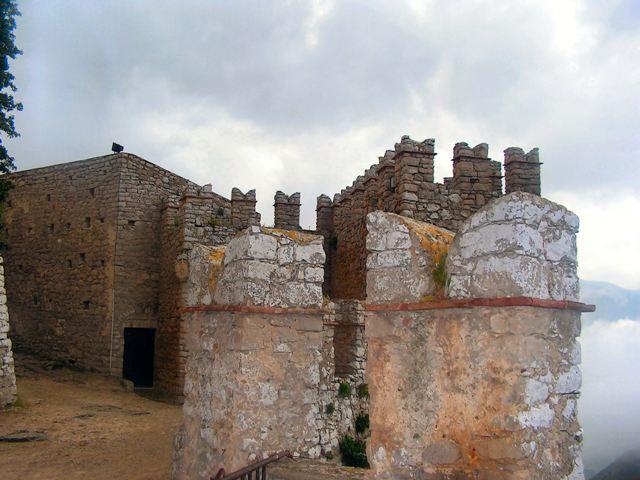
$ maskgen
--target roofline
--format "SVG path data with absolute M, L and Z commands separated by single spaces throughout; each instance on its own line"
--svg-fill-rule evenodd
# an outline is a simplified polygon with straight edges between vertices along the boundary
M 40 170 L 50 169 L 69 166 L 76 166 L 80 164 L 93 162 L 100 160 L 107 160 L 111 159 L 115 160 L 120 159 L 130 159 L 143 162 L 151 165 L 161 170 L 177 177 L 187 182 L 199 187 L 203 187 L 201 185 L 191 180 L 141 157 L 135 154 L 126 152 L 120 152 L 78 160 L 22 170 L 5 174 L 10 176 L 25 173 L 34 172 Z M 215 192 L 211 192 L 226 201 L 230 202 L 231 200 Z

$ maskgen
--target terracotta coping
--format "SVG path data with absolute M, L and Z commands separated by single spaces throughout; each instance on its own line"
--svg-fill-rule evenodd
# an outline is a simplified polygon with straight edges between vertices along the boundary
M 445 299 L 437 301 L 412 303 L 384 304 L 365 304 L 364 308 L 368 311 L 413 311 L 458 308 L 485 307 L 503 307 L 526 306 L 555 309 L 568 310 L 573 310 L 581 312 L 594 312 L 597 306 L 571 301 L 564 301 L 526 297 L 500 297 L 498 298 L 474 298 L 452 299 Z
M 201 305 L 190 307 L 185 307 L 180 309 L 180 313 L 200 312 L 221 312 L 244 313 L 251 313 L 277 315 L 295 314 L 300 315 L 315 315 L 324 313 L 322 308 L 275 307 L 259 306 L 231 305 L 221 304 L 216 304 L 212 305 Z
M 367 311 L 413 311 L 460 308 L 487 307 L 509 307 L 526 306 L 542 308 L 566 310 L 573 310 L 581 312 L 592 312 L 596 311 L 596 306 L 572 301 L 564 301 L 526 297 L 501 297 L 497 298 L 479 298 L 445 299 L 437 301 L 410 303 L 384 304 L 365 304 L 363 308 Z M 301 315 L 316 315 L 325 313 L 323 308 L 275 307 L 215 304 L 213 305 L 201 305 L 181 308 L 179 313 L 207 312 L 255 313 L 259 314 L 280 315 L 292 314 Z M 340 325 L 347 325 L 340 323 L 336 323 Z M 327 322 L 328 325 L 334 322 Z

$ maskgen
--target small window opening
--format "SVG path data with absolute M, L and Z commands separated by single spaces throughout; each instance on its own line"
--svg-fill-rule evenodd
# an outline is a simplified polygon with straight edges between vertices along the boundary
M 8 207 L 12 207 L 12 202 L 10 199 L 7 203 Z
M 51 232 L 53 232 L 55 228 L 55 226 L 52 222 L 51 224 L 48 224 L 48 230 Z
M 396 185 L 396 180 L 395 176 L 390 176 L 388 180 L 388 184 L 387 186 L 389 191 L 395 191 Z
M 105 220 L 104 217 L 102 217 L 98 220 L 100 220 L 100 223 L 104 223 Z
M 34 306 L 39 306 L 40 304 L 40 299 L 38 295 L 33 295 L 33 302 Z
M 68 268 L 72 268 L 73 266 L 72 260 L 68 259 L 70 260 L 67 260 L 67 266 Z
M 29 226 L 31 227 L 28 227 L 28 233 L 31 234 L 33 233 L 33 227 Z
M 105 265 L 105 261 L 106 260 L 102 259 L 100 261 L 101 266 L 104 267 Z
M 48 200 L 46 201 L 51 201 L 51 194 L 47 194 L 46 199 Z
M 95 197 L 95 188 L 91 188 L 90 190 L 89 188 L 90 195 L 93 197 Z
M 66 231 L 70 231 L 71 227 L 71 224 L 70 223 L 66 223 L 65 228 Z
M 128 225 L 131 226 L 135 226 L 136 222 L 135 220 L 128 220 Z
M 90 227 L 91 225 L 91 218 L 89 217 L 85 217 L 85 225 L 86 227 Z
M 89 309 L 91 305 L 91 301 L 89 300 L 85 300 L 83 303 L 83 307 L 86 311 L 87 310 Z
M 86 257 L 85 253 L 80 253 L 80 261 L 83 262 L 85 261 Z

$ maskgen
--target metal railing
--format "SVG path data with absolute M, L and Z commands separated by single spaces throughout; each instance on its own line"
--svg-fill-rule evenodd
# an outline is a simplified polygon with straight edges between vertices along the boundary
M 216 475 L 210 479 L 213 480 L 267 480 L 267 465 L 277 461 L 285 457 L 292 458 L 292 455 L 290 451 L 284 451 L 272 455 L 262 460 L 253 463 L 241 469 L 226 475 L 224 468 L 220 468 Z

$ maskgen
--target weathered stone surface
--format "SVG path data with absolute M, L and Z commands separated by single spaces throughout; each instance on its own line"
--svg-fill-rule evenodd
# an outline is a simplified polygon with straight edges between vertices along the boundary
M 177 440 L 174 461 L 174 479 L 208 479 L 223 465 L 228 472 L 240 468 L 264 456 L 287 449 L 306 457 L 317 458 L 321 455 L 321 433 L 325 415 L 321 379 L 322 352 L 324 343 L 323 322 L 321 314 L 298 316 L 271 316 L 267 314 L 241 314 L 208 312 L 188 315 L 185 327 L 188 333 L 185 338 L 189 355 L 186 371 L 184 413 L 185 422 Z M 288 323 L 285 327 L 274 325 L 272 319 Z
M 322 244 L 322 237 L 300 232 L 253 227 L 231 240 L 226 248 L 224 256 L 224 266 L 217 278 L 211 297 L 215 303 L 235 305 L 248 305 L 278 307 L 294 306 L 299 307 L 320 307 L 322 303 L 322 282 L 324 278 L 323 267 L 325 256 Z M 200 296 L 204 303 L 208 303 L 205 298 Z
M 9 318 L 4 285 L 3 259 L 0 255 L 0 293 L 0 408 L 13 404 L 17 398 L 17 393 L 15 373 L 11 339 L 8 338 L 9 326 Z
M 325 195 L 318 196 L 316 229 L 325 237 L 324 245 L 327 257 L 325 292 L 335 298 L 366 298 L 365 284 L 367 248 L 364 243 L 366 232 L 365 219 L 367 214 L 378 210 L 398 214 L 454 231 L 458 230 L 465 220 L 482 207 L 502 195 L 501 164 L 488 158 L 488 146 L 485 142 L 472 147 L 462 141 L 453 148 L 453 177 L 445 178 L 443 183 L 434 183 L 435 140 L 429 138 L 419 143 L 404 135 L 392 150 L 387 150 L 384 155 L 350 186 L 335 195 L 333 201 Z M 537 148 L 525 156 L 521 148 L 523 163 L 507 150 L 505 154 L 505 167 L 507 179 L 507 193 L 519 190 L 540 194 L 540 167 Z
M 369 382 L 371 435 L 368 445 L 369 458 L 377 478 L 458 478 L 551 479 L 580 478 L 580 428 L 575 411 L 579 385 L 578 368 L 566 366 L 567 353 L 575 349 L 580 314 L 576 312 L 528 307 L 482 307 L 470 309 L 427 310 L 412 312 L 367 312 L 365 329 L 368 345 L 367 377 Z
M 288 196 L 281 191 L 277 191 L 274 197 L 274 225 L 276 229 L 297 230 L 301 229 L 299 222 L 300 212 L 300 193 L 297 192 Z
M 6 251 L 7 285 L 14 343 L 51 360 L 121 376 L 125 328 L 156 328 L 156 386 L 178 399 L 182 392 L 180 334 L 178 305 L 182 298 L 179 277 L 185 264 L 176 264 L 177 259 L 185 259 L 195 244 L 224 245 L 240 228 L 260 222 L 255 210 L 255 192 L 233 191 L 231 201 L 211 191 L 210 186 L 202 187 L 132 154 L 121 153 L 9 174 L 14 187 L 9 194 L 5 216 L 7 243 L 12 246 Z
M 439 288 L 434 279 L 434 270 L 445 257 L 449 244 L 453 238 L 453 234 L 446 230 L 389 213 L 378 211 L 367 214 L 367 236 L 366 243 L 369 254 L 367 258 L 367 303 L 384 303 L 417 302 L 435 294 Z
M 490 297 L 523 296 L 559 300 L 578 300 L 579 292 L 577 268 L 576 236 L 579 224 L 578 217 L 564 207 L 530 193 L 516 192 L 494 201 L 468 219 L 455 237 L 447 259 L 447 268 L 450 280 L 448 292 L 451 297 Z

